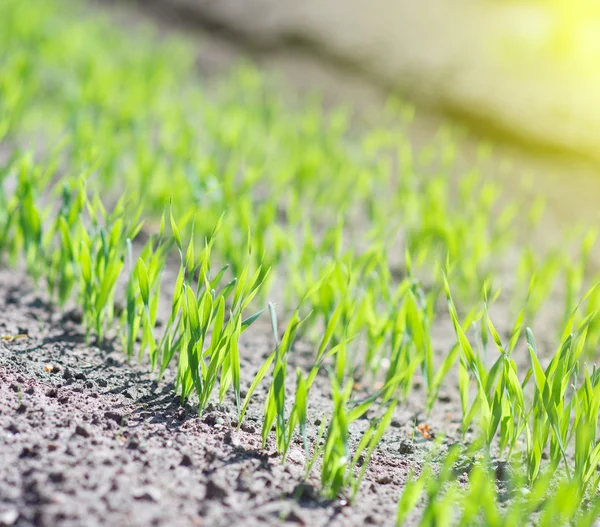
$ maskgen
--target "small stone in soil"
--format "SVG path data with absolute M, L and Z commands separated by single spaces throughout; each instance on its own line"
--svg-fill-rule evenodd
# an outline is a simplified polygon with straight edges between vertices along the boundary
M 8 507 L 0 506 L 0 526 L 10 526 L 14 525 L 17 521 L 19 517 L 19 513 L 17 509 L 13 507 Z
M 160 499 L 160 491 L 153 487 L 146 487 L 144 488 L 134 489 L 132 493 L 133 497 L 137 500 L 144 501 L 158 502 Z
M 45 395 L 50 398 L 56 398 L 57 396 L 57 391 L 55 388 L 51 388 L 46 391 Z

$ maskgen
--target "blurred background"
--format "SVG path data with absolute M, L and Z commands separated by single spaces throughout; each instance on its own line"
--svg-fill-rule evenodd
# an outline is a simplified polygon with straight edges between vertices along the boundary
M 453 115 L 496 134 L 505 135 L 524 143 L 600 159 L 600 0 L 343 0 L 142 0 L 141 5 L 157 5 L 195 17 L 197 21 L 232 33 L 260 47 L 309 47 L 314 54 L 359 70 L 372 80 L 393 89 L 419 104 Z
M 398 96 L 415 110 L 408 133 L 415 148 L 428 143 L 441 130 L 450 128 L 464 132 L 459 152 L 457 170 L 471 167 L 481 152 L 482 143 L 494 145 L 487 169 L 487 175 L 498 179 L 511 197 L 518 195 L 528 203 L 540 197 L 548 204 L 541 245 L 554 243 L 558 233 L 575 224 L 595 225 L 600 219 L 600 85 L 600 0 L 362 0 L 99 0 L 114 5 L 132 4 L 154 22 L 162 23 L 166 29 L 186 29 L 193 39 L 199 36 L 198 67 L 212 73 L 226 69 L 246 56 L 268 72 L 283 78 L 285 89 L 300 94 L 313 91 L 323 95 L 324 100 L 353 108 L 383 108 L 390 96 Z M 600 268 L 600 251 L 594 251 L 593 260 Z

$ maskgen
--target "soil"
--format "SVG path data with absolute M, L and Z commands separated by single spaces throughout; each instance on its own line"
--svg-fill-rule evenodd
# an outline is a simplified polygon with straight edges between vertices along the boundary
M 74 526 L 115 525 L 119 526 L 270 525 L 394 525 L 398 499 L 410 474 L 419 472 L 425 461 L 443 454 L 449 445 L 462 440 L 459 431 L 461 412 L 454 371 L 449 375 L 431 415 L 425 416 L 426 393 L 423 380 L 416 375 L 409 398 L 396 409 L 392 423 L 374 454 L 354 504 L 343 497 L 328 501 L 319 496 L 318 466 L 305 480 L 305 455 L 301 438 L 295 438 L 286 464 L 282 464 L 271 437 L 265 449 L 261 448 L 262 409 L 267 390 L 266 381 L 257 389 L 239 432 L 233 396 L 219 404 L 214 401 L 199 418 L 193 399 L 183 407 L 174 392 L 172 367 L 158 383 L 146 363 L 128 363 L 117 342 L 86 343 L 79 311 L 57 309 L 22 272 L 0 269 L 0 514 L 0 526 Z M 258 368 L 272 349 L 270 322 L 265 318 L 256 322 L 243 336 L 240 348 L 242 388 L 248 388 Z M 310 392 L 308 439 L 312 446 L 322 417 L 330 412 L 331 399 L 327 375 L 318 376 Z M 451 325 L 442 317 L 433 334 L 434 351 L 440 360 L 454 341 Z M 309 368 L 315 350 L 302 337 L 293 348 L 289 366 Z M 350 426 L 350 447 L 355 446 L 374 415 L 370 413 Z M 526 353 L 516 350 L 514 356 L 520 367 L 526 367 Z M 424 437 L 416 427 L 421 424 L 429 425 L 432 437 Z M 539 340 L 540 349 L 548 349 L 552 334 Z M 165 272 L 166 291 L 173 277 Z M 504 324 L 498 328 L 503 335 L 509 327 Z M 542 322 L 547 328 L 549 314 Z
M 286 523 L 322 525 L 392 524 L 399 492 L 411 470 L 417 470 L 433 443 L 424 439 L 413 441 L 412 417 L 408 408 L 400 410 L 387 437 L 373 459 L 358 499 L 352 507 L 343 499 L 328 502 L 318 497 L 318 480 L 315 474 L 304 482 L 304 450 L 299 441 L 293 445 L 287 464 L 283 465 L 272 444 L 262 451 L 260 441 L 260 403 L 265 394 L 260 391 L 240 431 L 236 431 L 235 409 L 231 401 L 211 405 L 201 418 L 192 406 L 182 407 L 174 394 L 171 373 L 159 384 L 144 364 L 128 364 L 116 344 L 87 345 L 77 311 L 60 312 L 47 299 L 34 293 L 29 279 L 19 272 L 1 270 L 0 275 L 0 333 L 5 336 L 0 342 L 0 525 L 143 525 L 262 525 Z M 265 340 L 267 325 L 259 326 L 245 339 L 242 354 L 243 385 L 247 386 L 270 346 Z M 317 407 L 327 405 L 328 396 L 318 381 L 310 395 Z M 314 437 L 319 412 L 313 407 L 310 437 Z M 368 420 L 358 421 L 353 431 L 366 428 Z M 298 357 L 303 356 L 301 343 L 297 348 Z

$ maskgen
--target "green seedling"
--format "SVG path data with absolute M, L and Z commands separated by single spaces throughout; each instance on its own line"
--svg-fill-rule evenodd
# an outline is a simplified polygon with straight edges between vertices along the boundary
M 289 436 L 285 416 L 285 383 L 287 372 L 288 357 L 293 345 L 298 330 L 305 320 L 300 318 L 298 310 L 295 311 L 280 341 L 278 335 L 277 317 L 273 304 L 269 304 L 273 332 L 276 344 L 274 353 L 272 381 L 268 393 L 264 411 L 264 418 L 262 430 L 262 438 L 263 448 L 265 448 L 269 433 L 275 423 L 277 450 L 282 453 L 287 452 L 291 438 Z M 306 384 L 300 380 L 300 386 L 304 388 L 300 394 L 300 398 L 306 399 Z M 300 412 L 305 413 L 306 406 L 305 402 L 294 412 L 295 417 Z
M 372 398 L 349 410 L 350 397 L 352 392 L 352 381 L 347 382 L 344 387 L 340 386 L 335 375 L 331 374 L 332 392 L 334 407 L 329 422 L 325 442 L 322 453 L 321 480 L 321 491 L 327 498 L 336 498 L 342 493 L 348 491 L 351 499 L 356 496 L 372 455 L 383 435 L 391 422 L 395 404 L 391 404 L 386 410 L 381 420 L 373 422 L 363 435 L 353 456 L 350 451 L 348 442 L 349 438 L 349 426 L 367 412 L 373 403 Z

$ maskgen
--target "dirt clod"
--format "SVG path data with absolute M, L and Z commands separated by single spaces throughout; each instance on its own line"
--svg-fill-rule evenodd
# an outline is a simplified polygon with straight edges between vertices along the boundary
M 24 447 L 23 447 L 19 456 L 20 459 L 29 458 L 27 459 L 37 458 L 39 455 L 38 449 L 34 447 L 30 447 L 26 446 Z
M 244 421 L 241 425 L 241 430 L 247 433 L 251 434 L 255 434 L 257 431 L 256 427 L 252 424 Z
M 81 324 L 82 320 L 82 313 L 78 310 L 76 309 L 65 312 L 63 315 L 61 319 L 65 322 L 72 322 L 75 324 Z
M 401 441 L 398 448 L 398 452 L 403 455 L 406 455 L 413 454 L 415 450 L 415 447 L 413 442 L 405 439 Z
M 180 462 L 180 466 L 189 467 L 193 466 L 193 463 L 191 457 L 187 454 L 183 454 L 182 458 Z
M 136 438 L 132 438 L 128 441 L 127 445 L 127 449 L 132 450 L 138 450 L 140 447 L 140 443 L 138 439 Z
M 13 423 L 9 423 L 9 425 L 7 425 L 5 429 L 9 432 L 13 434 L 18 434 L 19 432 L 19 430 L 17 426 Z
M 285 519 L 285 521 L 301 525 L 306 525 L 306 522 L 303 517 L 296 509 L 297 508 L 292 508 L 284 519 Z
M 50 472 L 49 476 L 49 480 L 54 483 L 61 483 L 65 481 L 65 477 L 63 472 L 57 471 L 53 471 L 55 472 Z
M 238 475 L 236 482 L 236 489 L 240 492 L 250 492 L 253 486 L 253 482 L 251 474 L 246 470 L 242 470 Z
M 206 483 L 206 488 L 205 499 L 210 500 L 222 500 L 228 496 L 228 492 L 226 488 L 219 483 L 212 479 L 211 479 Z
M 224 425 L 226 416 L 222 413 L 217 411 L 206 413 L 203 419 L 205 423 L 213 426 L 218 425 Z
M 450 403 L 452 400 L 451 396 L 447 393 L 440 393 L 438 396 L 438 400 L 441 402 L 446 403 Z
M 291 497 L 300 502 L 311 502 L 317 500 L 318 496 L 318 492 L 312 485 L 305 483 L 299 483 L 293 490 L 290 496 Z
M 77 435 L 85 438 L 89 438 L 90 436 L 90 434 L 88 430 L 82 426 L 81 425 L 77 425 L 75 429 L 75 434 Z
M 104 413 L 104 415 L 105 419 L 113 421 L 120 425 L 125 419 L 125 417 L 121 413 L 114 411 L 108 411 Z

